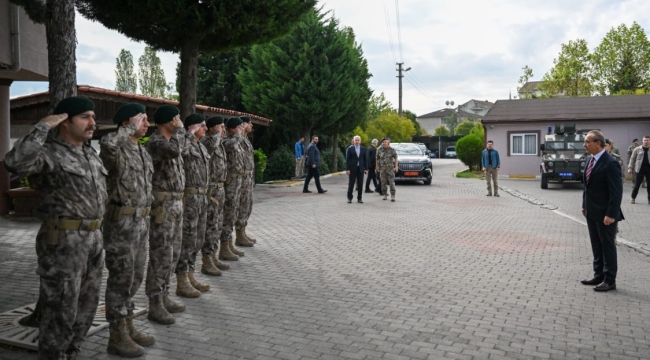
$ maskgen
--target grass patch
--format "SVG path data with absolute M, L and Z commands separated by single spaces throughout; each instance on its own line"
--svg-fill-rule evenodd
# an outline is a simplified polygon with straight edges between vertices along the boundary
M 467 178 L 484 179 L 485 175 L 482 171 L 477 172 L 475 171 L 463 170 L 465 171 L 460 171 L 455 174 L 457 178 Z

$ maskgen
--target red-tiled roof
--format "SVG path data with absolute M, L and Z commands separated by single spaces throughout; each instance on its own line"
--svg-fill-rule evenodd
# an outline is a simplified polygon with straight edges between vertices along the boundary
M 179 102 L 177 101 L 151 97 L 101 88 L 84 85 L 78 85 L 77 88 L 79 93 L 94 93 L 134 100 L 138 101 L 155 103 L 160 104 L 168 104 L 178 106 Z M 252 120 L 256 120 L 264 123 L 269 124 L 273 121 L 267 118 L 252 114 L 232 110 L 201 105 L 197 104 L 195 109 L 205 112 L 217 113 L 235 116 L 249 116 Z M 19 103 L 23 100 L 39 97 L 44 97 L 45 102 L 50 100 L 45 95 L 49 95 L 49 91 L 38 93 L 16 97 L 11 99 L 11 102 L 15 103 Z

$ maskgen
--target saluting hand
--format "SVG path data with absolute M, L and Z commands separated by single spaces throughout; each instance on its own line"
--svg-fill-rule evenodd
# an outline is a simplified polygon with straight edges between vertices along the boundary
M 174 117 L 172 121 L 172 125 L 177 128 L 179 127 L 183 127 L 183 123 L 180 118 L 180 115 L 178 115 Z
M 147 116 L 145 114 L 141 113 L 138 114 L 134 116 L 129 119 L 129 123 L 135 125 L 136 129 L 140 129 L 141 126 L 145 116 Z
M 68 118 L 67 112 L 62 114 L 54 115 L 50 115 L 40 120 L 40 123 L 42 123 L 46 125 L 51 129 L 55 128 L 57 126 L 66 119 Z
M 201 129 L 201 124 L 196 124 L 189 126 L 188 131 L 193 135 Z

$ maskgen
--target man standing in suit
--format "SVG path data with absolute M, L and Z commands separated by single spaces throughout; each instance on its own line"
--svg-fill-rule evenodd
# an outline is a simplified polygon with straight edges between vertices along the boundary
M 353 139 L 353 145 L 349 147 L 346 152 L 346 173 L 349 177 L 348 192 L 347 191 L 348 203 L 352 202 L 354 188 L 356 182 L 358 195 L 357 198 L 359 203 L 363 203 L 362 198 L 363 181 L 364 173 L 367 174 L 368 165 L 367 163 L 366 148 L 360 145 L 361 137 L 356 135 Z
M 305 166 L 308 169 L 303 188 L 303 193 L 312 193 L 308 188 L 309 184 L 312 178 L 314 178 L 318 193 L 324 193 L 328 191 L 323 189 L 322 189 L 319 178 L 319 169 L 321 161 L 320 156 L 320 152 L 317 146 L 319 140 L 318 136 L 312 136 L 312 140 L 308 147 L 307 152 L 307 158 Z
M 604 135 L 599 131 L 590 131 L 585 139 L 584 144 L 587 153 L 591 155 L 588 159 L 583 181 L 584 185 L 582 209 L 582 213 L 586 217 L 594 259 L 593 263 L 594 277 L 580 282 L 585 285 L 595 285 L 594 291 L 608 291 L 616 289 L 617 258 L 615 241 L 618 221 L 625 220 L 620 207 L 623 189 L 621 180 L 621 169 L 619 163 L 606 151 Z
M 373 193 L 373 191 L 369 189 L 370 182 L 372 181 L 376 191 L 378 187 L 376 172 L 376 157 L 378 141 L 377 139 L 372 139 L 372 146 L 368 148 L 367 153 L 367 157 L 366 161 L 368 165 L 368 175 L 366 180 L 365 191 L 367 193 Z

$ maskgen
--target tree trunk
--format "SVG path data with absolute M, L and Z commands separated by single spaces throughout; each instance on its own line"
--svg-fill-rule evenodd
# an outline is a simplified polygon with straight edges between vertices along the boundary
M 333 165 L 331 170 L 332 174 L 338 172 L 338 151 L 339 153 L 338 146 L 338 134 L 335 134 L 333 140 Z
M 75 96 L 77 92 L 76 69 L 76 59 L 75 54 L 76 48 L 75 15 L 74 0 L 47 0 L 46 4 L 47 10 L 47 16 L 45 21 L 48 55 L 48 66 L 50 109 L 51 112 L 60 101 L 67 97 Z
M 199 54 L 199 39 L 190 39 L 183 44 L 181 51 L 181 74 L 179 94 L 180 102 L 179 106 L 180 110 L 181 119 L 185 119 L 189 115 L 195 112 L 196 107 L 197 73 Z

